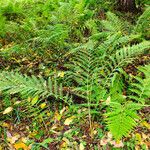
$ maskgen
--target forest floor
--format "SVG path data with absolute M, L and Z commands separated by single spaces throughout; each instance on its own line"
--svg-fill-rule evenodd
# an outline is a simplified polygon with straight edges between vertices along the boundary
M 120 12 L 112 0 L 105 1 L 69 0 L 23 0 L 19 1 L 13 0 L 7 0 L 8 4 L 0 0 L 0 150 L 150 150 L 150 90 L 145 86 L 150 86 L 150 84 L 145 82 L 150 81 L 149 75 L 150 71 L 150 16 L 150 8 L 147 1 L 143 1 L 140 6 L 139 12 Z M 143 70 L 147 67 L 149 69 Z

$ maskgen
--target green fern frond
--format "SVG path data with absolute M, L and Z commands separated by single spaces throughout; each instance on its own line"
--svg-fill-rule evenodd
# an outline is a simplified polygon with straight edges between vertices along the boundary
M 143 78 L 139 76 L 136 76 L 135 78 L 137 82 L 138 83 L 132 83 L 131 86 L 130 90 L 132 93 L 133 94 L 128 97 L 143 104 L 146 103 L 148 103 L 148 101 L 145 101 L 150 98 L 150 65 L 145 65 L 147 66 L 141 67 L 140 66 L 139 71 L 143 73 L 145 77 Z
M 116 32 L 114 33 L 119 32 L 126 33 L 127 32 L 126 25 L 127 27 L 127 22 L 123 22 L 122 20 L 118 18 L 119 17 L 114 14 L 115 13 L 110 12 L 107 12 L 106 14 L 107 20 L 105 20 L 101 21 L 102 24 L 105 30 L 112 32 Z
M 70 63 L 64 65 L 67 67 L 69 71 L 66 72 L 66 81 L 70 80 L 73 82 L 71 83 L 76 82 L 78 85 L 78 87 L 72 89 L 78 95 L 86 99 L 91 99 L 91 94 L 93 86 L 98 83 L 99 59 L 96 58 L 98 58 L 96 52 L 95 52 L 93 47 L 94 45 L 93 41 L 89 41 L 84 48 L 82 48 L 76 52 L 72 54 Z
M 106 118 L 105 120 L 106 120 L 108 127 L 108 128 L 111 132 L 116 140 L 120 140 L 123 136 L 128 136 L 128 135 L 133 129 L 137 124 L 135 120 L 139 118 L 136 112 L 136 110 L 140 109 L 141 108 L 140 105 L 136 104 L 131 102 L 124 105 L 122 105 L 118 103 L 112 103 L 110 104 L 111 108 L 111 112 L 105 114 Z
M 145 51 L 146 50 L 150 48 L 150 42 L 148 41 L 144 41 L 139 44 L 131 46 L 128 46 L 120 49 L 114 54 L 107 59 L 107 61 L 104 60 L 102 63 L 102 64 L 106 64 L 100 69 L 104 71 L 105 72 L 101 75 L 105 77 L 112 76 L 113 72 L 127 63 L 131 62 L 133 59 L 134 58 L 139 55 L 144 53 Z
M 34 42 L 38 42 L 42 44 L 43 47 L 49 45 L 47 44 L 58 45 L 62 46 L 60 45 L 64 44 L 64 40 L 67 39 L 68 35 L 68 30 L 66 26 L 62 24 L 56 24 L 58 25 L 50 26 L 50 25 L 46 27 L 46 29 L 41 30 L 37 30 L 36 35 L 37 33 L 37 37 L 36 37 L 30 40 L 33 40 Z
M 50 96 L 57 98 L 55 99 L 60 99 L 66 102 L 70 99 L 68 95 L 64 95 L 63 92 L 62 84 L 58 84 L 56 79 L 53 79 L 53 81 L 50 77 L 48 80 L 43 79 L 42 77 L 38 77 L 32 76 L 30 77 L 26 75 L 22 75 L 16 72 L 8 72 L 4 71 L 0 73 L 0 91 L 6 92 L 6 93 L 10 94 L 14 94 L 18 93 L 26 97 L 31 96 L 29 97 L 34 97 L 38 95 L 39 96 L 42 98 L 46 98 Z
M 150 33 L 149 31 L 150 29 L 150 7 L 148 7 L 141 16 L 140 16 L 134 29 L 134 32 L 138 32 L 143 34 L 147 34 L 148 36 L 147 32 Z

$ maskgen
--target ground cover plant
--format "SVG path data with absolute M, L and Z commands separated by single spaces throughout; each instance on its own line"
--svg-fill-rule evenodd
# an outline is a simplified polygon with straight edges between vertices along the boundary
M 6 149 L 41 150 L 45 149 L 56 150 L 113 150 L 117 149 L 130 150 L 148 150 L 150 147 L 150 122 L 149 118 L 150 110 L 150 27 L 150 4 L 148 0 L 143 1 L 137 0 L 117 1 L 83 0 L 10 0 L 4 1 L 0 0 L 0 150 Z

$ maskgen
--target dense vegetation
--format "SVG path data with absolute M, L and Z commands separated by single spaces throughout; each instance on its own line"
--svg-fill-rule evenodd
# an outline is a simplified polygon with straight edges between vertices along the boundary
M 123 9 L 117 0 L 14 0 L 0 0 L 0 150 L 6 149 L 42 150 L 40 149 L 61 150 L 113 150 L 117 149 L 132 150 L 148 150 L 150 147 L 149 135 L 150 125 L 149 119 L 150 109 L 150 26 L 150 4 L 149 0 L 140 0 L 134 1 L 136 9 L 133 12 Z

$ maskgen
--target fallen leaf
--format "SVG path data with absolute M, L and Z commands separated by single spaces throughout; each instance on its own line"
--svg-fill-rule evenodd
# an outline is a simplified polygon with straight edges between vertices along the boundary
M 47 116 L 50 117 L 52 115 L 48 112 L 47 111 Z
M 64 136 L 60 145 L 60 149 L 64 149 L 67 150 L 68 145 L 70 144 L 69 140 L 65 137 Z
M 146 134 L 142 133 L 142 137 L 144 140 L 149 138 Z
M 140 148 L 137 144 L 135 147 L 135 150 L 140 150 Z
M 16 105 L 17 105 L 21 103 L 21 101 L 17 101 L 13 104 Z
M 28 97 L 27 101 L 30 102 L 31 102 L 32 98 L 31 100 L 31 97 Z
M 64 125 L 70 125 L 75 117 L 76 116 L 72 116 L 68 118 L 67 118 L 64 123 Z
M 10 107 L 6 108 L 3 112 L 3 114 L 7 114 L 11 112 L 13 109 L 13 107 Z
M 108 132 L 107 135 L 109 139 L 112 139 L 112 135 L 111 132 Z
M 3 121 L 2 127 L 10 128 L 10 125 L 8 123 L 4 122 Z
M 58 73 L 58 77 L 59 77 L 63 78 L 65 73 L 63 71 Z
M 21 140 L 23 143 L 27 143 L 28 140 L 30 140 L 26 137 L 22 137 Z
M 142 140 L 141 134 L 137 133 L 136 132 L 135 137 L 139 144 L 143 141 Z
M 68 145 L 70 144 L 70 141 L 65 137 L 64 136 L 62 140 Z
M 114 141 L 111 141 L 110 144 L 111 144 L 116 148 L 120 148 L 124 146 L 123 142 L 121 141 L 116 141 L 118 142 Z
M 108 143 L 108 140 L 104 138 L 100 140 L 100 145 L 104 146 L 105 145 Z
M 38 100 L 38 96 L 35 96 L 31 101 L 32 106 L 36 104 Z
M 39 133 L 35 130 L 29 134 L 29 138 L 33 138 Z
M 110 105 L 111 99 L 111 97 L 109 96 L 106 101 L 106 105 Z
M 43 103 L 40 105 L 41 109 L 45 108 L 46 104 L 47 103 Z
M 60 121 L 60 120 L 62 116 L 62 115 L 59 114 L 57 110 L 54 115 L 54 120 Z
M 7 137 L 7 141 L 12 144 L 13 144 L 21 137 L 19 136 L 21 135 L 17 134 L 13 136 L 12 136 L 10 132 L 7 131 L 6 133 Z
M 80 143 L 79 148 L 79 150 L 84 150 L 85 148 L 83 144 L 84 143 Z
M 144 126 L 149 129 L 150 129 L 150 124 L 145 121 L 141 123 L 142 125 L 143 126 Z
M 14 146 L 16 150 L 22 149 L 25 150 L 29 150 L 28 146 L 24 143 L 22 142 L 18 142 L 20 143 L 15 143 Z

